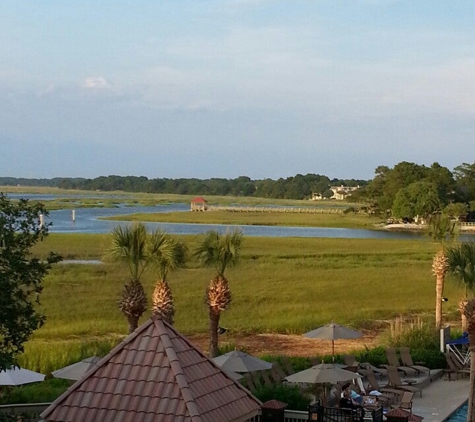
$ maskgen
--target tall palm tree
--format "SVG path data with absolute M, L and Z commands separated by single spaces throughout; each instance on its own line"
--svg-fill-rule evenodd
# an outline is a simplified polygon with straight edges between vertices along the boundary
M 211 358 L 217 356 L 218 350 L 218 334 L 221 312 L 227 309 L 231 302 L 231 293 L 228 282 L 224 275 L 227 267 L 235 264 L 239 261 L 241 247 L 243 236 L 241 230 L 237 230 L 223 234 L 216 231 L 210 231 L 206 233 L 197 247 L 194 252 L 195 257 L 205 266 L 210 267 L 214 267 L 216 274 L 206 289 L 206 301 L 209 311 L 209 333 L 210 337 L 209 352 Z
M 187 253 L 187 248 L 184 243 L 175 239 L 167 233 L 158 230 L 151 234 L 149 248 L 149 252 L 151 263 L 157 271 L 158 277 L 152 297 L 152 313 L 159 316 L 168 323 L 173 324 L 175 311 L 173 298 L 171 290 L 166 280 L 168 273 L 184 267 L 186 265 Z
M 440 213 L 434 213 L 428 218 L 427 235 L 440 244 L 441 248 L 434 256 L 432 264 L 432 272 L 436 279 L 436 295 L 435 318 L 435 326 L 438 331 L 442 326 L 442 305 L 443 293 L 447 268 L 447 260 L 445 251 L 446 245 L 456 239 L 458 235 L 458 226 L 457 222 L 452 221 L 449 217 Z
M 470 376 L 469 399 L 467 417 L 467 422 L 475 422 L 475 299 L 469 300 L 464 308 L 464 314 L 468 322 L 469 349 L 470 351 Z
M 448 248 L 446 252 L 448 271 L 458 281 L 465 287 L 465 296 L 460 300 L 459 307 L 462 317 L 462 330 L 467 331 L 467 322 L 464 311 L 468 298 L 468 291 L 475 292 L 475 242 L 463 242 L 455 246 Z
M 147 309 L 147 299 L 140 278 L 148 263 L 147 244 L 147 231 L 143 224 L 138 223 L 124 228 L 119 226 L 113 230 L 111 237 L 111 246 L 108 252 L 109 258 L 128 267 L 132 279 L 124 285 L 121 298 L 119 301 L 119 308 L 126 317 L 129 325 L 129 333 L 131 333 L 137 328 L 139 319 Z

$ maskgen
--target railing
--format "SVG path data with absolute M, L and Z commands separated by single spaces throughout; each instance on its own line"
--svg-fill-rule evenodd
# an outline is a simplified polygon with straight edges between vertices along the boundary
M 308 421 L 308 413 L 307 411 L 285 410 L 284 413 L 284 422 L 293 422 Z M 253 418 L 250 419 L 246 422 L 261 422 L 261 418 L 259 414 Z

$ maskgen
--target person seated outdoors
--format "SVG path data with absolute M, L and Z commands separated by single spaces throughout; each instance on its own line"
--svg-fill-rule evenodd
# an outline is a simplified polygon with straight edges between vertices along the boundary
M 342 397 L 340 399 L 340 408 L 353 409 L 358 409 L 363 407 L 356 401 L 351 397 L 351 392 L 349 388 L 345 388 L 342 393 Z

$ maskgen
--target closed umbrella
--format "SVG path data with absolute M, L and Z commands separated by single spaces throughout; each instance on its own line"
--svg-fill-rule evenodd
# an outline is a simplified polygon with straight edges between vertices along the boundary
M 67 366 L 52 372 L 52 375 L 56 378 L 66 379 L 73 380 L 78 380 L 99 362 L 101 358 L 93 356 Z
M 45 375 L 36 372 L 21 368 L 16 367 L 11 369 L 5 370 L 0 372 L 0 386 L 14 386 L 44 381 Z
M 334 361 L 334 341 L 341 339 L 355 339 L 361 337 L 362 333 L 353 329 L 336 324 L 332 322 L 332 323 L 318 328 L 309 332 L 303 334 L 305 337 L 319 339 L 331 340 L 332 344 L 332 356 Z
M 255 371 L 271 369 L 273 364 L 255 357 L 241 351 L 232 351 L 214 358 L 212 360 L 220 367 L 224 370 L 228 371 L 237 372 L 251 372 Z

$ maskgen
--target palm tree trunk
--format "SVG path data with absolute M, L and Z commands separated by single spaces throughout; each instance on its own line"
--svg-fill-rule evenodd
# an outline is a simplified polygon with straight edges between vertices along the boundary
M 435 322 L 436 330 L 438 330 L 439 331 L 442 327 L 442 303 L 444 283 L 444 278 L 446 277 L 438 275 L 436 278 L 436 296 L 435 317 L 436 321 Z
M 130 314 L 127 318 L 129 329 L 129 334 L 133 333 L 137 328 L 138 326 L 139 317 L 135 316 L 130 316 Z
M 209 354 L 210 358 L 215 358 L 218 354 L 218 334 L 220 315 L 220 311 L 209 306 L 209 337 L 210 341 L 209 346 Z
M 469 340 L 470 362 L 470 381 L 468 399 L 469 397 L 467 417 L 467 422 L 475 422 L 475 299 L 470 299 L 464 307 L 463 312 L 468 322 L 468 336 Z

